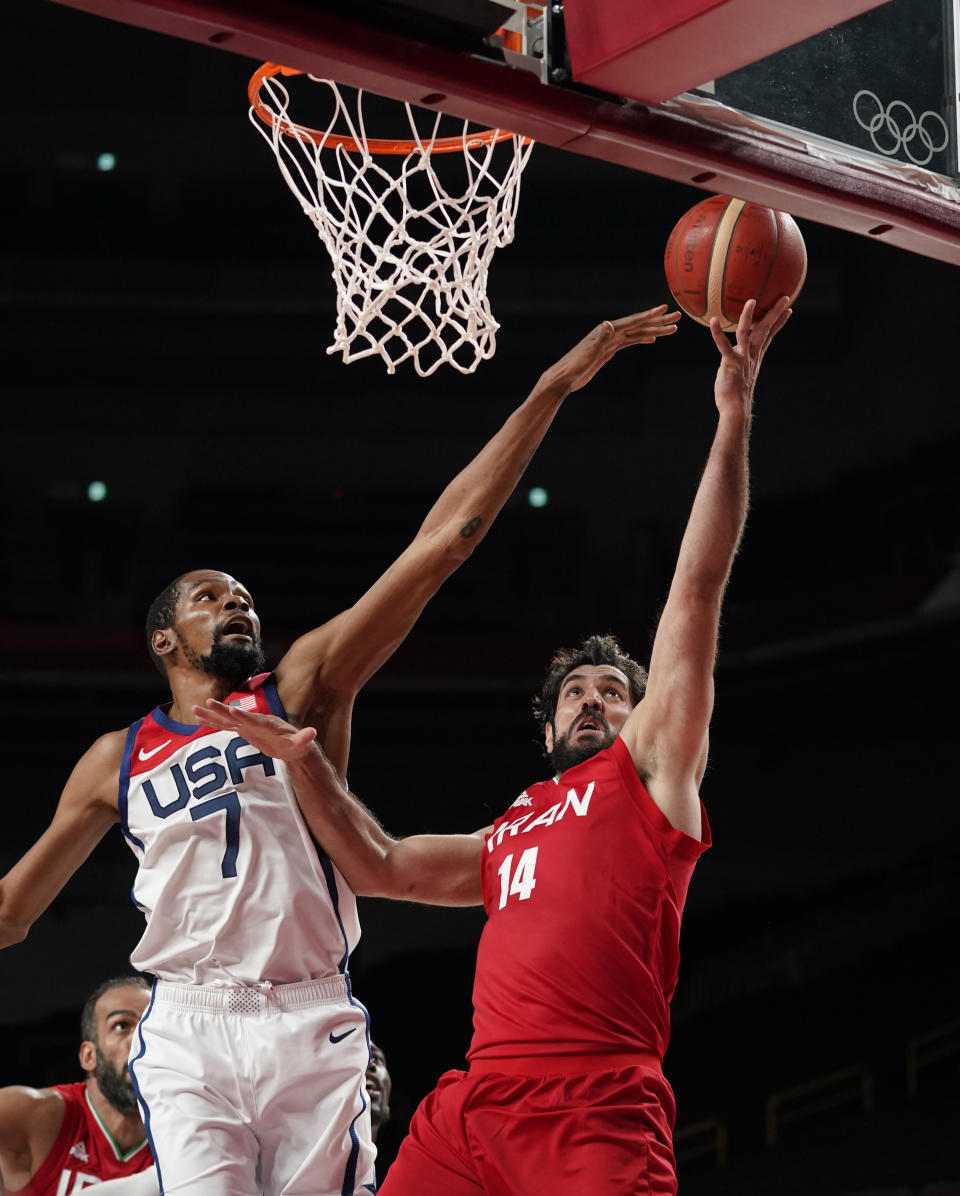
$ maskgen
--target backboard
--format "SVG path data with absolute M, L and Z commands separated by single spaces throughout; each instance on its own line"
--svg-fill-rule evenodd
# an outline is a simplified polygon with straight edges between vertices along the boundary
M 761 0 L 673 0 L 652 7 L 619 0 L 601 7 L 587 0 L 522 5 L 510 0 L 355 0 L 348 8 L 319 0 L 295 0 L 267 5 L 225 0 L 64 0 L 75 7 L 265 61 L 278 62 L 353 86 L 514 132 L 544 143 L 716 192 L 731 194 L 948 262 L 960 264 L 960 187 L 958 181 L 956 52 L 957 0 L 815 0 L 803 5 L 772 5 Z

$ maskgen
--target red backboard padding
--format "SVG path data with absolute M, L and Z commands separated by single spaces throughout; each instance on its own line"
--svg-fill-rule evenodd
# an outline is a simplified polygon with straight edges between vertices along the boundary
M 738 69 L 871 9 L 888 0 L 805 0 L 785 3 L 774 0 L 607 0 L 601 5 L 594 0 L 564 0 L 564 17 L 568 51 L 575 82 L 648 103 L 659 102 Z

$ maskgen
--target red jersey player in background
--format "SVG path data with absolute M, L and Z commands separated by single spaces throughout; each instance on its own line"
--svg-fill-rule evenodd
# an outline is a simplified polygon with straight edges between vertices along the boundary
M 746 305 L 731 345 L 715 320 L 710 328 L 721 357 L 715 386 L 718 426 L 681 544 L 672 584 L 656 633 L 647 674 L 608 636 L 592 636 L 574 651 L 557 653 L 535 705 L 556 777 L 526 789 L 494 825 L 472 835 L 422 835 L 394 841 L 345 787 L 312 740 L 314 731 L 212 702 L 200 715 L 213 726 L 235 729 L 263 751 L 286 759 L 304 817 L 357 894 L 450 905 L 484 903 L 488 917 L 479 946 L 474 989 L 474 1032 L 466 1071 L 449 1071 L 420 1106 L 382 1189 L 382 1196 L 585 1196 L 671 1196 L 677 1189 L 671 1138 L 675 1103 L 661 1066 L 669 1035 L 669 1003 L 676 983 L 681 912 L 695 862 L 711 841 L 700 795 L 714 695 L 713 675 L 722 598 L 747 515 L 748 451 L 755 381 L 765 350 L 791 314 L 784 299 L 755 324 L 753 302 Z M 587 478 L 603 463 L 582 462 Z
M 80 1063 L 87 1080 L 43 1089 L 15 1086 L 0 1089 L 0 1191 L 21 1196 L 69 1196 L 103 1180 L 132 1175 L 151 1167 L 153 1162 L 127 1066 L 131 1038 L 150 997 L 150 986 L 142 976 L 110 979 L 99 986 L 86 1001 L 81 1018 Z

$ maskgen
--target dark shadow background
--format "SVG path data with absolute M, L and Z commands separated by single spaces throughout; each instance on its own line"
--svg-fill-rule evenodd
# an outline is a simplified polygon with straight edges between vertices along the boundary
M 351 603 L 405 545 L 443 484 L 484 442 L 547 366 L 600 320 L 667 300 L 661 249 L 673 224 L 703 193 L 537 146 L 524 179 L 516 243 L 494 258 L 489 294 L 501 327 L 498 355 L 469 378 L 449 372 L 427 379 L 326 357 L 334 304 L 327 257 L 246 118 L 247 61 L 44 3 L 11 0 L 0 14 L 8 73 L 1 155 L 0 304 L 3 350 L 0 666 L 5 774 L 0 873 L 13 863 L 45 826 L 73 762 L 98 734 L 131 722 L 165 695 L 142 646 L 142 613 L 170 577 L 201 564 L 229 570 L 253 589 L 274 661 L 293 638 Z M 753 444 L 753 511 L 726 603 L 710 766 L 703 789 L 717 844 L 699 866 L 689 899 L 668 1072 L 678 1094 L 678 1126 L 715 1116 L 729 1126 L 730 1163 L 722 1173 L 708 1159 L 680 1167 L 684 1193 L 831 1193 L 958 1180 L 956 1055 L 922 1071 L 918 1096 L 905 1096 L 905 1051 L 911 1038 L 958 1018 L 958 815 L 954 769 L 960 598 L 955 269 L 807 223 L 810 275 L 793 320 L 764 365 Z M 641 657 L 647 652 L 712 429 L 715 350 L 705 329 L 687 321 L 673 340 L 620 355 L 561 415 L 494 530 L 358 702 L 350 782 L 395 833 L 475 829 L 503 811 L 523 785 L 544 775 L 528 703 L 551 649 L 593 630 L 613 630 Z M 0 1083 L 44 1084 L 74 1078 L 78 1010 L 91 987 L 124 967 L 140 922 L 128 899 L 133 863 L 118 834 L 103 843 L 30 935 L 0 961 Z M 388 1162 L 412 1108 L 444 1068 L 461 1064 L 470 1036 L 470 985 L 480 914 L 365 903 L 353 974 L 395 1078 L 394 1122 L 381 1141 Z M 874 1113 L 847 1108 L 789 1129 L 775 1150 L 763 1147 L 763 1103 L 772 1092 L 858 1062 L 874 1074 Z M 549 491 L 544 509 L 526 503 L 527 484 Z M 86 499 L 92 480 L 107 484 L 104 502 Z M 117 156 L 113 172 L 95 169 L 101 152 Z

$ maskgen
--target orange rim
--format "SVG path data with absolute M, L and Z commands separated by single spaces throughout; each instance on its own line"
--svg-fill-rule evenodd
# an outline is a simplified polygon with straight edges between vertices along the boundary
M 301 70 L 265 62 L 257 70 L 248 83 L 248 98 L 255 115 L 270 128 L 277 126 L 283 134 L 297 139 L 305 137 L 320 147 L 343 148 L 349 152 L 364 153 L 364 148 L 352 137 L 318 130 L 283 119 L 264 103 L 259 93 L 265 81 L 279 75 L 287 77 L 303 74 Z M 488 128 L 466 136 L 438 138 L 434 140 L 367 139 L 366 147 L 372 154 L 393 155 L 407 155 L 426 147 L 430 153 L 449 153 L 496 143 L 513 137 L 512 132 Z

